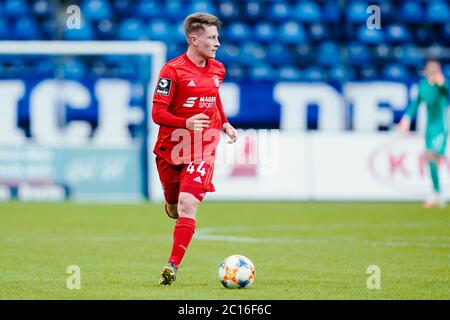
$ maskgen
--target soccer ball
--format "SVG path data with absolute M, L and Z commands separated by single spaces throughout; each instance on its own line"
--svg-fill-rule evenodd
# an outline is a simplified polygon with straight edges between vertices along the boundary
M 240 255 L 232 255 L 223 260 L 220 265 L 218 275 L 219 275 L 219 279 L 225 288 L 232 289 L 239 289 L 246 288 L 250 287 L 254 280 L 255 276 L 255 269 L 254 265 L 247 257 Z

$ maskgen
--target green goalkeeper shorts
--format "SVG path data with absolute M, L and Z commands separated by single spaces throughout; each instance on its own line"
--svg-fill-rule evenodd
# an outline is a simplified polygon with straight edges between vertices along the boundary
M 439 156 L 444 156 L 446 152 L 448 132 L 443 130 L 428 130 L 426 133 L 426 138 L 425 136 L 426 144 L 426 151 L 430 151 Z

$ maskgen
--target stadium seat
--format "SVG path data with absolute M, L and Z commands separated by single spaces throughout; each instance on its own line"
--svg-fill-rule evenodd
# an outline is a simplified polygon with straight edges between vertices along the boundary
M 347 68 L 343 65 L 339 64 L 337 65 L 333 65 L 330 69 L 328 73 L 328 80 L 333 82 L 342 83 L 350 80 L 355 78 L 354 69 L 352 68 Z
M 292 8 L 292 6 L 288 3 L 284 1 L 276 1 L 272 3 L 266 8 L 267 10 L 267 15 L 271 20 L 276 21 L 284 21 L 291 18 Z
M 342 10 L 338 2 L 334 1 L 328 1 L 326 2 L 325 2 L 322 9 L 323 13 L 322 16 L 322 20 L 325 22 L 336 23 L 340 21 L 342 14 Z
M 306 66 L 316 59 L 314 49 L 313 51 L 313 46 L 308 43 L 301 43 L 303 44 L 296 45 L 294 48 L 293 53 L 296 59 L 295 60 L 295 64 L 299 65 L 300 66 Z
M 443 72 L 446 78 L 449 79 L 450 79 L 450 62 L 449 64 L 443 65 L 442 70 L 443 68 Z
M 116 32 L 116 27 L 114 22 L 108 19 L 104 19 L 104 20 L 99 21 L 94 24 L 95 25 L 96 33 L 101 40 L 112 40 L 115 38 Z
M 257 81 L 266 80 L 273 80 L 276 76 L 275 72 L 271 66 L 266 64 L 257 64 L 259 65 L 252 66 L 249 70 L 249 75 L 250 79 Z
M 449 6 L 447 1 L 447 3 L 443 1 L 435 0 L 433 0 L 427 3 L 427 12 L 426 10 L 427 21 L 431 22 L 432 23 L 445 23 L 449 21 L 450 21 L 450 11 Z
M 97 21 L 105 19 L 111 19 L 111 10 L 110 6 L 109 1 L 105 0 L 85 0 L 82 5 L 81 7 L 81 11 L 84 17 L 92 21 Z
M 118 39 L 123 40 L 138 40 L 143 38 L 144 36 L 144 29 L 142 24 L 140 20 L 130 18 L 132 19 L 127 19 L 122 22 L 119 26 L 118 33 Z
M 14 23 L 14 33 L 16 38 L 20 40 L 37 40 L 41 38 L 40 35 L 40 29 L 38 29 L 38 25 L 36 23 L 32 18 L 25 16 L 24 16 L 20 18 Z
M 334 42 L 325 42 L 320 44 L 318 49 L 317 56 L 317 62 L 322 65 L 325 66 L 331 66 L 335 64 L 337 64 L 341 62 L 341 54 L 339 46 Z
M 269 44 L 267 48 L 267 62 L 271 64 L 279 66 L 293 64 L 293 59 L 291 51 L 286 48 L 285 46 L 278 42 L 274 42 L 270 44 Z
M 2 18 L 0 15 L 0 40 L 10 39 L 11 34 L 8 32 L 10 27 L 7 20 Z
M 282 23 L 279 27 L 278 31 L 279 35 L 279 40 L 287 44 L 298 44 L 306 41 L 306 35 L 304 29 L 302 25 L 294 21 L 289 21 Z
M 277 80 L 284 81 L 299 81 L 302 79 L 300 70 L 298 67 L 290 65 L 286 65 L 288 66 L 282 66 L 278 71 Z
M 378 79 L 379 77 L 378 71 L 376 67 L 374 65 L 368 64 L 370 65 L 364 65 L 359 68 L 359 70 L 360 80 L 367 81 L 373 81 Z
M 114 13 L 116 17 L 121 18 L 125 17 L 129 17 L 133 15 L 134 9 L 134 0 L 114 0 L 113 5 Z
M 242 45 L 240 49 L 240 52 L 238 57 L 238 61 L 244 65 L 252 65 L 259 64 L 263 63 L 263 62 L 267 55 L 265 49 L 259 44 L 255 42 L 247 42 Z
M 90 21 L 88 20 L 84 20 L 82 24 L 81 29 L 71 29 L 65 28 L 64 31 L 64 39 L 67 40 L 90 40 L 95 39 L 95 34 Z
M 401 43 L 406 42 L 411 40 L 411 37 L 407 28 L 403 25 L 398 23 L 394 23 L 387 26 L 386 31 L 386 39 L 388 42 L 395 43 Z
M 402 61 L 405 65 L 416 66 L 420 66 L 424 63 L 425 57 L 424 53 L 416 45 L 411 43 L 412 44 L 407 44 L 402 47 L 402 51 L 403 55 L 402 57 Z
M 367 9 L 369 5 L 367 2 L 359 1 L 354 1 L 356 2 L 351 2 L 348 8 L 346 13 L 348 21 L 352 23 L 365 23 L 370 14 L 367 13 Z
M 20 17 L 28 14 L 28 8 L 25 0 L 6 0 L 3 5 L 3 11 L 6 16 L 13 17 Z
M 407 69 L 402 65 L 398 64 L 392 64 L 385 66 L 383 69 L 383 78 L 390 80 L 397 81 L 406 81 L 409 77 Z
M 247 77 L 247 73 L 246 71 L 241 65 L 237 64 L 230 64 L 228 65 L 227 66 L 227 74 L 226 78 L 227 80 L 236 81 L 240 81 L 246 78 Z
M 311 41 L 320 42 L 324 40 L 329 37 L 329 33 L 326 24 L 317 22 L 318 23 L 312 23 L 309 27 L 309 38 Z
M 187 13 L 190 14 L 196 12 L 203 12 L 215 15 L 217 15 L 217 13 L 214 5 L 212 2 L 203 0 L 193 0 L 190 4 L 187 9 Z
M 135 17 L 146 19 L 156 18 L 160 16 L 161 6 L 162 5 L 158 2 L 153 0 L 141 0 L 136 4 L 135 9 Z
M 85 65 L 78 59 L 74 58 L 66 58 L 60 66 L 62 68 L 63 76 L 66 79 L 81 79 L 85 77 L 86 73 Z
M 175 32 L 174 31 L 171 25 L 167 20 L 161 19 L 155 19 L 150 21 L 150 22 L 146 27 L 146 35 L 148 36 L 149 40 L 162 41 L 171 42 L 176 40 Z
M 250 0 L 250 1 L 244 3 L 244 13 L 247 18 L 247 19 L 251 20 L 260 21 L 263 14 L 263 3 L 257 0 Z
M 442 38 L 445 39 L 450 39 L 450 22 L 449 22 L 447 23 L 446 23 L 442 29 Z
M 228 0 L 226 1 L 221 1 L 218 5 L 218 9 L 221 19 L 226 20 L 228 21 L 236 18 L 239 14 L 239 8 L 237 3 L 233 1 Z
M 370 55 L 368 48 L 361 44 L 357 42 L 353 42 L 347 45 L 347 60 L 350 64 L 355 65 L 361 65 L 366 63 L 369 61 Z
M 47 16 L 47 17 L 54 14 L 55 13 L 55 9 L 52 2 L 51 4 L 48 0 L 38 0 L 33 3 L 32 10 L 34 15 L 39 16 Z
M 244 42 L 249 40 L 251 35 L 250 29 L 249 29 L 248 25 L 242 22 L 234 22 L 229 25 L 225 31 L 228 37 L 231 41 Z
M 310 1 L 303 1 L 295 5 L 295 6 L 293 10 L 294 17 L 300 21 L 302 22 L 306 22 L 311 23 L 321 21 L 321 12 L 320 8 L 317 3 Z
M 266 43 L 271 41 L 275 38 L 275 34 L 274 27 L 271 23 L 267 22 L 262 22 L 257 24 L 256 24 L 254 28 L 254 33 L 255 39 L 261 42 Z
M 167 60 L 170 60 L 184 53 L 185 51 L 185 46 L 183 46 L 177 43 L 169 43 L 167 47 Z
M 184 14 L 184 10 L 183 1 L 181 0 L 173 0 L 169 1 L 166 1 L 164 9 L 164 15 L 168 18 L 173 20 L 174 21 L 180 22 L 184 19 L 185 15 Z
M 315 66 L 311 66 L 304 69 L 302 74 L 302 78 L 304 81 L 308 81 L 315 82 L 324 81 L 326 76 L 324 71 L 322 68 Z
M 384 40 L 384 36 L 383 29 L 370 29 L 366 27 L 366 25 L 362 26 L 360 26 L 358 30 L 358 40 L 366 44 L 375 44 L 382 43 Z
M 407 1 L 402 4 L 399 11 L 400 14 L 402 19 L 407 22 L 412 23 L 419 23 L 423 21 L 423 10 L 421 7 L 420 3 L 416 1 Z
M 219 60 L 225 64 L 232 63 L 237 61 L 240 54 L 240 47 L 230 43 L 226 43 L 222 45 L 218 51 L 217 56 L 218 60 Z

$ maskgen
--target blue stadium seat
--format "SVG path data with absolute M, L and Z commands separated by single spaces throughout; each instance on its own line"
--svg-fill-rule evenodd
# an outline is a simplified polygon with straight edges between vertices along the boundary
M 5 15 L 11 17 L 18 17 L 22 16 L 27 15 L 28 11 L 28 8 L 25 0 L 5 0 L 3 10 Z
M 176 40 L 175 33 L 173 29 L 171 24 L 166 20 L 160 19 L 156 19 L 150 21 L 146 28 L 146 33 L 149 39 L 152 40 L 160 41 L 173 42 Z
M 326 74 L 322 68 L 315 66 L 311 66 L 304 69 L 302 75 L 302 79 L 306 81 L 316 82 L 325 80 L 325 74 Z
M 240 49 L 240 53 L 238 58 L 239 62 L 240 62 L 245 65 L 249 65 L 262 64 L 265 59 L 267 54 L 266 51 L 263 46 L 255 42 L 247 42 L 242 45 Z
M 384 40 L 384 36 L 383 29 L 370 29 L 366 27 L 366 25 L 362 26 L 360 26 L 358 30 L 358 40 L 362 42 L 362 43 L 371 44 L 375 44 L 382 43 Z
M 323 11 L 322 17 L 323 21 L 332 23 L 336 23 L 340 21 L 342 13 L 342 10 L 338 2 L 331 0 L 333 1 L 328 1 L 324 3 L 322 11 Z
M 360 65 L 364 64 L 368 62 L 370 57 L 370 54 L 367 47 L 357 42 L 353 42 L 348 44 L 347 49 L 347 60 L 350 64 L 355 65 Z
M 287 44 L 298 44 L 306 41 L 306 35 L 304 29 L 302 25 L 294 21 L 289 21 L 282 23 L 279 27 L 278 34 L 279 32 L 279 40 Z
M 55 33 L 55 29 L 56 31 L 59 26 L 59 24 L 57 20 L 53 18 L 48 18 L 40 24 L 40 28 L 42 32 L 43 39 L 50 40 L 54 39 L 56 34 Z
M 179 43 L 180 44 L 186 45 L 187 41 L 185 33 L 183 24 L 181 22 L 174 26 L 174 28 L 173 39 Z M 220 35 L 219 37 L 219 42 L 220 40 Z
M 267 62 L 274 65 L 280 66 L 288 64 L 293 64 L 293 57 L 291 52 L 285 46 L 278 42 L 274 42 L 270 44 L 269 44 L 267 48 Z
M 144 38 L 145 32 L 144 34 L 144 29 L 141 21 L 137 19 L 130 18 L 125 20 L 119 25 L 118 34 L 118 39 L 123 40 L 138 40 Z
M 172 0 L 170 1 L 166 1 L 164 10 L 164 14 L 166 17 L 175 21 L 181 22 L 184 18 L 184 11 L 185 11 L 182 0 Z
M 169 43 L 167 47 L 167 59 L 170 60 L 184 53 L 186 48 L 183 46 L 177 43 Z
M 323 41 L 330 36 L 326 24 L 317 22 L 318 23 L 312 23 L 309 27 L 309 39 L 312 41 L 319 42 Z
M 228 37 L 231 41 L 235 41 L 242 42 L 248 41 L 251 35 L 250 29 L 249 29 L 248 25 L 242 22 L 234 22 L 229 25 L 225 31 Z
M 134 13 L 134 5 L 135 1 L 133 0 L 114 0 L 113 6 L 114 12 L 114 14 L 118 17 L 129 17 L 133 15 Z
M 442 68 L 444 74 L 447 79 L 450 79 L 450 62 L 449 64 L 443 65 Z
M 96 33 L 101 40 L 112 40 L 115 38 L 116 32 L 116 26 L 114 22 L 108 19 L 105 19 L 100 21 L 95 24 L 96 32 Z
M 161 3 L 153 0 L 141 0 L 136 4 L 135 9 L 135 17 L 144 18 L 142 19 L 154 18 L 160 16 L 161 6 L 162 8 Z
M 315 60 L 315 53 L 313 49 L 313 46 L 307 43 L 301 43 L 303 44 L 296 45 L 294 48 L 295 63 L 302 66 L 308 65 L 313 61 Z
M 351 2 L 347 9 L 346 15 L 348 20 L 353 23 L 365 23 L 370 14 L 367 13 L 367 9 L 369 5 L 367 2 L 361 1 L 354 1 L 356 2 Z
M 378 71 L 376 67 L 374 65 L 368 64 L 369 65 L 364 65 L 359 69 L 360 79 L 360 80 L 367 81 L 373 81 L 378 79 L 379 77 Z
M 193 0 L 191 4 L 189 5 L 187 9 L 187 13 L 189 14 L 197 12 L 203 12 L 215 15 L 217 15 L 217 13 L 214 5 L 212 2 L 204 0 Z
M 218 51 L 217 55 L 217 59 L 225 64 L 232 63 L 237 61 L 240 54 L 240 47 L 230 43 L 224 43 L 220 48 Z
M 218 5 L 219 12 L 221 19 L 225 20 L 229 20 L 234 19 L 239 15 L 239 8 L 238 4 L 234 1 L 226 0 L 228 1 L 221 1 Z
M 95 21 L 101 20 L 104 19 L 111 19 L 111 10 L 109 2 L 106 0 L 85 0 L 82 5 L 81 7 L 81 11 L 84 17 L 90 20 Z
M 433 0 L 429 2 L 428 1 L 427 9 L 426 13 L 428 21 L 434 23 L 445 23 L 449 21 L 450 21 L 450 11 L 449 6 L 446 2 L 438 0 Z
M 383 78 L 390 80 L 397 81 L 406 81 L 409 77 L 408 71 L 407 70 L 403 65 L 397 64 L 392 64 L 385 66 L 383 69 Z
M 325 66 L 331 66 L 335 64 L 337 64 L 341 62 L 341 54 L 339 46 L 334 42 L 325 42 L 321 44 L 320 44 L 318 49 L 317 58 L 317 62 L 322 65 Z
M 354 72 L 352 68 L 347 68 L 343 65 L 339 64 L 337 65 L 333 65 L 330 69 L 328 73 L 328 79 L 329 81 L 341 83 L 344 82 L 351 80 L 355 78 L 355 76 Z
M 261 1 L 255 0 L 250 0 L 250 1 L 244 3 L 245 8 L 244 9 L 244 13 L 247 18 L 247 19 L 252 20 L 260 21 L 263 14 L 264 13 L 263 4 Z
M 448 23 L 446 23 L 442 29 L 442 35 L 443 39 L 450 39 L 450 22 Z
M 294 17 L 300 21 L 303 22 L 307 22 L 309 23 L 321 21 L 322 18 L 320 8 L 317 3 L 310 1 L 303 1 L 295 5 L 294 11 Z
M 275 38 L 275 34 L 274 27 L 271 23 L 265 21 L 259 23 L 255 25 L 254 29 L 254 33 L 255 39 L 261 42 L 266 43 L 271 41 Z
M 32 10 L 34 15 L 39 16 L 49 16 L 53 14 L 54 14 L 55 10 L 53 3 L 50 3 L 49 0 L 38 0 L 33 3 L 33 5 Z
M 386 31 L 386 39 L 388 42 L 395 43 L 401 43 L 406 42 L 411 40 L 411 37 L 409 32 L 405 25 L 397 23 L 395 23 L 387 26 Z
M 403 20 L 410 23 L 419 23 L 423 21 L 423 10 L 421 7 L 420 3 L 416 1 L 407 1 L 402 4 L 399 11 Z
M 2 40 L 9 39 L 11 35 L 9 31 L 10 27 L 7 20 L 2 18 L 0 15 L 0 40 Z
M 95 34 L 90 21 L 85 19 L 82 24 L 81 29 L 71 29 L 65 28 L 64 30 L 64 34 L 63 36 L 65 40 L 91 40 L 95 39 Z
M 276 75 L 275 71 L 270 65 L 264 64 L 259 64 L 254 66 L 249 69 L 249 75 L 250 79 L 257 81 L 266 80 L 272 80 L 274 79 Z
M 425 59 L 425 55 L 417 45 L 410 43 L 411 44 L 407 44 L 402 47 L 403 51 L 402 63 L 406 65 L 415 66 L 420 66 L 424 63 Z
M 267 14 L 270 19 L 276 21 L 283 21 L 287 19 L 291 18 L 292 8 L 292 7 L 289 3 L 282 1 L 276 1 L 272 3 L 266 8 L 267 10 Z
M 300 81 L 302 78 L 301 72 L 299 68 L 295 66 L 291 65 L 286 65 L 288 66 L 283 66 L 279 68 L 277 78 L 281 81 Z
M 66 58 L 62 64 L 63 65 L 59 65 L 62 67 L 63 75 L 64 79 L 80 79 L 84 78 L 87 72 L 86 73 L 86 68 L 85 66 L 79 59 L 75 58 Z
M 240 81 L 244 79 L 247 75 L 247 73 L 246 71 L 241 65 L 237 64 L 230 64 L 228 65 L 227 66 L 227 80 L 236 81 Z
M 41 38 L 40 34 L 40 30 L 37 24 L 32 18 L 25 16 L 20 18 L 14 23 L 14 33 L 16 38 L 20 40 L 37 40 Z

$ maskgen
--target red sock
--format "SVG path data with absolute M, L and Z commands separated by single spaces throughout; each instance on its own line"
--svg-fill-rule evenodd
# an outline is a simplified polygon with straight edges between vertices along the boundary
M 194 234 L 195 230 L 195 220 L 191 218 L 184 217 L 180 217 L 177 221 L 175 225 L 173 236 L 173 245 L 170 257 L 168 262 L 172 262 L 177 268 L 182 260 L 192 238 Z

